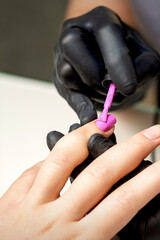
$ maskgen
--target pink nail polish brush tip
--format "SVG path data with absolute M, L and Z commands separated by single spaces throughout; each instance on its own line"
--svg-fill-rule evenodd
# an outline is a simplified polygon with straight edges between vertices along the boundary
M 116 87 L 115 86 L 113 83 L 111 83 L 109 89 L 104 105 L 104 108 L 101 114 L 97 120 L 96 123 L 97 127 L 102 130 L 105 131 L 113 126 L 116 122 L 116 118 L 113 115 L 109 114 L 108 116 L 108 111 L 111 106 L 113 100 Z

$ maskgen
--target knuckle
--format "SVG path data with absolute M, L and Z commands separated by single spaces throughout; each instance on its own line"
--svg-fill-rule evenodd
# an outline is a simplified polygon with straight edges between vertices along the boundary
M 102 6 L 99 6 L 95 8 L 95 11 L 105 11 L 106 13 L 106 7 Z
M 160 169 L 160 161 L 157 161 L 155 164 L 158 169 L 159 172 Z
M 97 7 L 93 10 L 93 14 L 97 16 L 99 20 L 100 18 L 102 19 L 106 19 L 106 21 L 102 20 L 104 21 L 102 22 L 106 24 L 107 22 L 108 24 L 112 23 L 116 22 L 114 23 L 119 23 L 119 19 L 118 21 L 119 18 L 117 14 L 115 12 L 108 8 L 103 6 L 99 6 Z
M 124 86 L 124 92 L 126 96 L 133 94 L 136 90 L 138 83 L 134 81 L 130 83 L 126 83 Z
M 20 177 L 21 178 L 28 177 L 32 177 L 35 173 L 35 172 L 34 168 L 30 168 L 26 170 L 25 170 Z
M 109 15 L 107 14 L 113 12 L 109 9 L 103 6 L 100 6 L 96 7 L 93 11 L 93 13 L 97 15 L 98 16 L 103 16 L 103 17 L 107 15 L 105 14 Z
M 64 22 L 62 26 L 62 31 L 64 31 L 73 27 L 75 23 L 74 19 L 69 19 L 65 21 Z
M 70 80 L 70 78 L 73 74 L 73 70 L 71 66 L 68 62 L 62 61 L 61 60 L 58 64 L 57 71 L 57 73 L 61 83 L 65 83 L 69 78 Z
M 134 135 L 136 136 L 133 136 L 130 138 L 128 144 L 129 142 L 128 147 L 129 147 L 133 150 L 139 152 L 140 150 L 140 153 L 143 149 L 143 147 L 141 139 L 140 140 L 139 135 Z
M 69 29 L 63 32 L 60 38 L 60 47 L 62 51 L 63 52 L 65 53 L 67 49 L 71 47 L 72 46 L 74 45 L 71 45 L 78 41 L 81 35 L 81 34 L 80 30 L 79 30 L 75 28 L 74 29 L 72 28 L 70 29 Z
M 119 192 L 118 192 L 116 196 L 116 200 L 118 203 L 120 207 L 121 208 L 128 211 L 133 212 L 135 208 L 135 203 L 136 205 L 137 200 L 135 196 L 134 191 L 130 190 L 132 189 L 126 188 L 121 189 Z
M 103 165 L 104 166 L 98 166 L 93 164 L 87 171 L 87 174 L 91 176 L 93 178 L 99 181 L 103 181 L 102 180 L 104 181 L 104 179 L 109 178 L 110 174 L 110 171 L 108 167 Z
M 42 165 L 44 161 L 41 161 L 39 162 L 35 165 L 30 168 L 26 169 L 21 175 L 20 178 L 28 177 L 35 176 L 35 174 L 37 174 Z
M 61 152 L 56 152 L 53 156 L 49 157 L 48 161 L 48 165 L 49 163 L 50 167 L 55 168 L 63 167 L 67 165 L 70 165 L 72 163 L 71 158 L 72 160 L 71 155 L 69 152 L 63 151 L 59 151 Z
M 160 174 L 160 161 L 158 161 L 151 166 L 153 166 L 153 170 L 155 173 L 155 170 L 158 174 L 158 177 Z M 159 178 L 160 178 L 160 177 L 159 177 Z

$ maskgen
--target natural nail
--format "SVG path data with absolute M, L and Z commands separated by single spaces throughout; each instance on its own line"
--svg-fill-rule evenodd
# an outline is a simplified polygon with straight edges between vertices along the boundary
M 160 125 L 156 125 L 151 127 L 147 129 L 146 128 L 143 132 L 142 130 L 142 134 L 146 137 L 151 140 L 155 140 L 159 138 L 160 138 Z

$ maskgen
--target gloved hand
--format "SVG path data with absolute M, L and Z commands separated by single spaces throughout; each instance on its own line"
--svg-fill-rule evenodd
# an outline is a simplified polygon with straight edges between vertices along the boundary
M 96 118 L 96 109 L 99 110 L 102 108 L 107 92 L 108 87 L 111 81 L 116 85 L 117 93 L 114 98 L 111 110 L 119 109 L 130 105 L 142 98 L 149 83 L 158 76 L 160 69 L 160 56 L 149 46 L 138 32 L 120 20 L 120 18 L 111 10 L 105 7 L 98 7 L 88 13 L 79 17 L 68 20 L 64 23 L 60 39 L 55 49 L 54 62 L 54 82 L 58 91 L 62 97 L 64 97 L 72 108 L 76 111 L 82 125 Z
M 160 236 L 160 205 L 159 207 L 160 199 L 160 193 L 142 209 L 141 209 L 131 221 L 117 234 L 121 240 L 159 240 Z M 104 152 L 116 144 L 116 138 L 113 133 L 107 140 L 103 135 L 99 134 L 94 134 L 89 140 L 88 144 L 89 154 L 88 158 L 84 162 L 74 169 L 72 173 L 70 179 L 72 183 L 76 177 L 96 158 Z M 110 191 L 111 192 L 130 179 L 147 167 L 153 163 L 146 161 L 142 161 L 142 163 L 133 171 L 127 175 L 114 185 Z M 51 150 L 59 139 L 65 135 L 56 131 L 52 131 L 47 136 L 47 143 L 50 150 Z M 76 129 L 81 126 L 79 124 L 75 124 L 70 127 L 69 133 L 70 132 Z
M 88 144 L 89 151 L 89 155 L 87 159 L 85 161 L 75 168 L 71 174 L 70 178 L 71 184 L 77 176 L 96 158 L 111 147 L 116 144 L 116 139 L 115 134 L 112 134 L 109 138 L 105 138 L 101 139 L 102 135 L 98 134 L 97 134 L 91 138 Z M 61 133 L 57 131 L 53 131 L 47 134 L 47 144 L 49 149 L 52 150 L 55 145 L 64 135 Z M 77 123 L 70 126 L 68 133 L 69 132 L 71 132 L 77 129 L 81 126 L 81 125 Z M 99 138 L 100 136 L 100 140 L 99 142 Z

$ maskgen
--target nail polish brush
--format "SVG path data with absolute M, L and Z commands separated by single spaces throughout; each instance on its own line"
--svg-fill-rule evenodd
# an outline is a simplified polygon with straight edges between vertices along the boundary
M 97 127 L 102 130 L 105 131 L 110 128 L 116 123 L 116 119 L 113 115 L 109 114 L 108 115 L 108 111 L 111 106 L 114 96 L 116 88 L 114 84 L 112 83 L 111 82 L 109 89 L 104 105 L 104 108 L 101 114 L 97 120 L 96 123 Z

